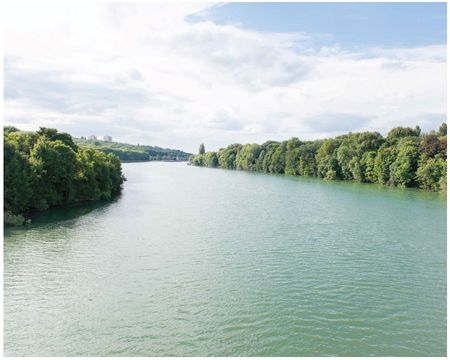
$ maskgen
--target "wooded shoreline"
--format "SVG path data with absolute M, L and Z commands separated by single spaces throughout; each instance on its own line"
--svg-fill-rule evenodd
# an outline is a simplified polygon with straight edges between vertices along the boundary
M 62 207 L 90 201 L 107 200 L 117 196 L 121 191 L 123 182 L 126 180 L 123 174 L 119 158 L 112 154 L 107 154 L 90 147 L 81 147 L 77 145 L 69 134 L 59 132 L 55 129 L 43 128 L 36 132 L 26 132 L 10 126 L 4 126 L 4 225 L 20 225 L 28 221 L 23 215 L 45 210 L 51 207 Z
M 287 141 L 268 141 L 261 145 L 255 144 L 232 144 L 215 152 L 211 151 L 206 152 L 203 144 L 200 145 L 199 153 L 190 158 L 190 164 L 197 166 L 214 167 L 267 173 L 317 177 L 332 180 L 351 180 L 360 182 L 402 187 L 416 187 L 431 191 L 446 191 L 447 185 L 447 126 L 445 122 L 437 130 L 423 134 L 420 128 L 397 127 L 389 131 L 385 139 L 379 132 L 370 132 L 350 133 L 333 138 L 310 141 L 302 141 L 297 138 L 292 138 Z

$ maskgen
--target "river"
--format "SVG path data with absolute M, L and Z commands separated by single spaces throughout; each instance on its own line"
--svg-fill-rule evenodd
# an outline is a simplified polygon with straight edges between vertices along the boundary
M 410 189 L 397 189 L 365 184 L 194 167 L 181 163 L 148 162 L 122 164 L 127 180 L 122 195 L 114 201 L 53 210 L 40 214 L 28 228 L 5 229 L 4 250 L 4 349 L 7 356 L 351 356 L 425 356 L 446 356 L 446 195 Z

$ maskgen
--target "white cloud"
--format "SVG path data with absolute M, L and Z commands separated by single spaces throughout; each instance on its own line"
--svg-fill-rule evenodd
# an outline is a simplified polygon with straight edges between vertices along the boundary
M 196 151 L 200 142 L 213 149 L 235 142 L 263 142 L 270 139 L 282 140 L 295 136 L 304 139 L 335 135 L 339 132 L 362 130 L 384 131 L 396 125 L 435 127 L 446 117 L 446 46 L 440 45 L 409 49 L 368 49 L 352 52 L 338 46 L 313 49 L 303 45 L 315 40 L 306 34 L 267 33 L 245 30 L 229 25 L 218 25 L 208 21 L 194 23 L 185 21 L 186 16 L 205 8 L 205 4 L 81 4 L 71 6 L 30 6 L 25 13 L 20 6 L 10 5 L 6 6 L 5 49 L 5 121 L 25 129 L 34 129 L 40 126 L 53 126 L 77 136 L 109 133 L 117 140 Z

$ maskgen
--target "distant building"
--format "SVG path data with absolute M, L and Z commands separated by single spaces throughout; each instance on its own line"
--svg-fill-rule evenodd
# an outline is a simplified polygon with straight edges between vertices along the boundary
M 90 140 L 97 140 L 97 136 L 95 135 L 91 135 L 87 138 Z
M 108 135 L 104 135 L 106 136 L 103 136 L 103 140 L 106 141 L 112 142 L 110 141 L 112 141 L 112 137 Z

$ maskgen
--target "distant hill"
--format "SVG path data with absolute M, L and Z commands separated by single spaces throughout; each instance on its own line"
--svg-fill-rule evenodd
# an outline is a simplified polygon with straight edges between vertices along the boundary
M 82 147 L 92 146 L 97 150 L 107 153 L 111 153 L 117 156 L 122 161 L 187 161 L 192 154 L 178 150 L 145 145 L 134 145 L 130 144 L 97 140 L 89 140 L 77 138 L 74 138 L 76 144 Z

